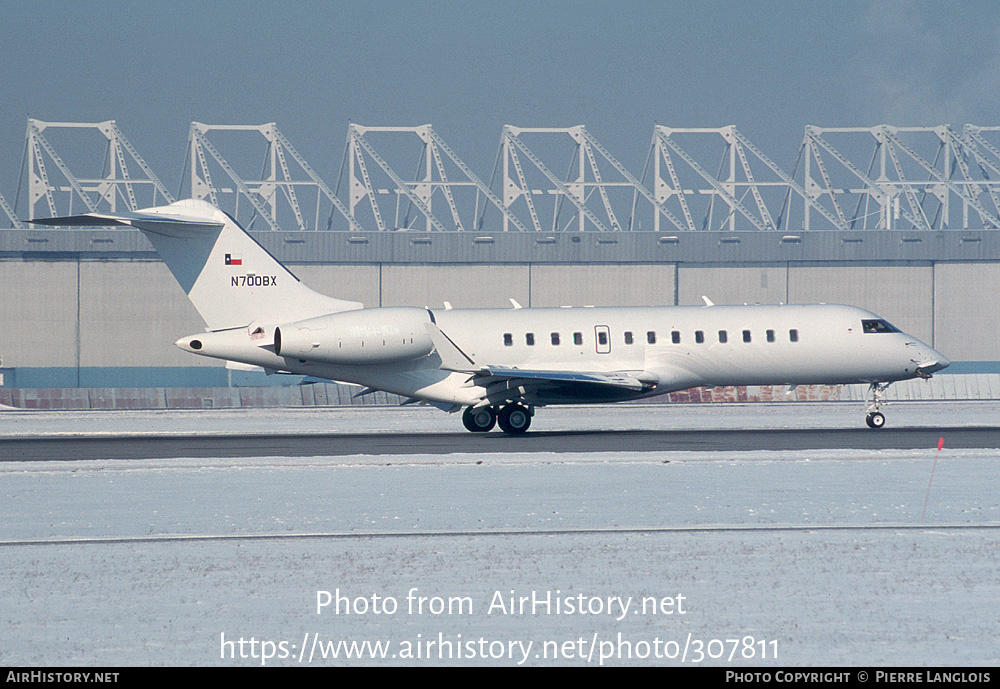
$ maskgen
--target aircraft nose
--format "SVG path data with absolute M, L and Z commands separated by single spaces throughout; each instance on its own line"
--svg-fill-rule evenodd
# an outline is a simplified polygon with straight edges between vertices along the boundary
M 937 356 L 936 361 L 929 366 L 928 370 L 934 371 L 938 371 L 948 367 L 951 362 L 945 357 L 936 352 L 935 353 Z

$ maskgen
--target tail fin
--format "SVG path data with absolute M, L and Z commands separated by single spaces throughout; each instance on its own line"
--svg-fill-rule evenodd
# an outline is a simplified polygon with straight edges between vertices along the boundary
M 186 293 L 211 331 L 247 326 L 252 323 L 274 324 L 300 320 L 326 314 L 363 308 L 361 303 L 341 300 L 319 294 L 308 288 L 251 237 L 227 214 L 205 201 L 187 199 L 164 206 L 144 209 L 131 213 L 106 215 L 102 214 L 35 220 L 37 224 L 60 225 L 131 225 L 144 233 Z

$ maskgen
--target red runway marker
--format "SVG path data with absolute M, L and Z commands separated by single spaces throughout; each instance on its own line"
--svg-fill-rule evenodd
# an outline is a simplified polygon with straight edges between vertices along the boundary
M 939 455 L 944 443 L 944 438 L 940 436 L 937 448 L 930 478 L 924 504 L 921 520 L 922 524 L 924 521 L 929 495 L 938 456 Z

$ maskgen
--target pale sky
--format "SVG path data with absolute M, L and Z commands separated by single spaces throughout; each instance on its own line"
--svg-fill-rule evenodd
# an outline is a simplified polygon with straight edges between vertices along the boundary
M 13 203 L 28 116 L 51 121 L 115 121 L 173 193 L 179 185 L 189 123 L 256 124 L 274 121 L 323 178 L 335 182 L 349 121 L 372 125 L 431 125 L 480 176 L 489 176 L 503 124 L 534 127 L 583 125 L 631 170 L 641 171 L 655 123 L 688 127 L 735 125 L 780 165 L 791 168 L 805 125 L 838 126 L 965 124 L 1000 125 L 1000 16 L 993 1 L 865 0 L 774 2 L 727 1 L 639 2 L 310 2 L 304 1 L 234 2 L 175 0 L 171 2 L 0 0 L 0 191 Z

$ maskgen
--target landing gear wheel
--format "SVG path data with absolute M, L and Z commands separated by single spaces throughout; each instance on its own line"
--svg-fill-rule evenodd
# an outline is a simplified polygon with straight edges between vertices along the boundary
M 875 383 L 871 383 L 866 398 L 866 423 L 870 429 L 881 429 L 885 424 L 885 416 L 881 413 L 880 408 L 885 404 L 883 396 L 886 390 L 891 383 Z
M 531 414 L 528 409 L 519 404 L 510 404 L 501 409 L 498 416 L 497 421 L 502 431 L 511 435 L 519 435 L 525 433 L 528 429 L 531 422 Z
M 471 432 L 480 433 L 484 433 L 493 429 L 497 421 L 497 414 L 493 407 L 483 407 L 475 409 L 472 407 L 468 407 L 463 414 L 463 423 L 466 429 Z
M 883 427 L 885 423 L 885 416 L 880 412 L 871 412 L 867 414 L 866 421 L 867 425 L 873 429 L 879 429 Z

